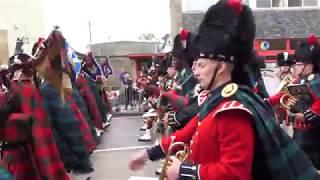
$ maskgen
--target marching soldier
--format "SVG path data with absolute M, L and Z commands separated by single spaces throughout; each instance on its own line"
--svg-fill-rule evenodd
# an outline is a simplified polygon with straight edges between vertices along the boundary
M 100 94 L 98 85 L 99 79 L 100 76 L 104 76 L 104 73 L 101 67 L 96 60 L 92 52 L 89 52 L 87 56 L 83 59 L 81 69 L 81 74 L 82 78 L 84 76 L 87 80 L 91 90 L 95 98 L 96 104 L 98 105 L 98 109 L 102 120 L 103 122 L 103 128 L 107 127 L 109 124 L 109 122 L 107 122 L 107 118 L 106 105 L 103 101 L 102 97 Z M 103 130 L 99 129 L 99 132 L 103 132 Z
M 294 84 L 307 84 L 310 92 L 301 95 L 301 94 L 295 96 L 297 102 L 289 106 L 290 109 L 288 109 L 294 118 L 294 131 L 293 138 L 299 145 L 304 151 L 309 158 L 317 169 L 320 169 L 320 146 L 318 143 L 320 140 L 319 128 L 320 116 L 320 93 L 319 85 L 320 81 L 319 68 L 320 48 L 318 43 L 314 40 L 311 40 L 315 37 L 310 36 L 309 41 L 304 41 L 298 45 L 295 54 L 295 59 L 296 63 L 294 66 L 294 74 L 299 78 L 294 81 Z
M 198 50 L 194 42 L 195 35 L 191 33 L 186 30 L 181 30 L 180 34 L 177 35 L 174 42 L 174 46 L 172 52 L 173 56 L 173 60 L 172 64 L 175 68 L 177 72 L 176 82 L 165 92 L 162 95 L 161 100 L 163 101 L 163 105 L 170 105 L 171 109 L 168 112 L 168 120 L 172 131 L 183 127 L 192 117 L 198 113 L 198 104 L 197 99 L 200 88 L 196 85 L 197 81 L 194 76 L 192 68 L 195 60 L 198 56 Z M 180 72 L 181 67 L 184 67 L 182 71 Z
M 173 88 L 176 92 L 177 90 L 177 94 L 184 96 L 192 89 L 193 89 L 197 81 L 193 76 L 191 68 L 193 61 L 197 55 L 197 51 L 194 49 L 196 49 L 194 45 L 192 45 L 192 41 L 194 37 L 195 36 L 183 28 L 175 38 L 174 41 L 174 45 L 172 51 L 172 66 L 176 68 L 177 73 L 176 77 L 176 81 Z
M 181 130 L 177 131 L 161 141 L 160 145 L 138 152 L 132 159 L 129 164 L 130 169 L 135 170 L 141 169 L 147 160 L 156 160 L 165 156 L 168 152 L 173 150 L 171 146 L 175 141 L 190 145 L 189 161 L 182 162 L 169 154 L 165 157 L 171 159 L 170 166 L 164 171 L 167 179 L 171 180 L 180 179 L 203 179 L 214 180 L 222 179 L 226 180 L 237 179 L 298 179 L 308 176 L 308 179 L 320 178 L 315 169 L 295 143 L 291 141 L 280 129 L 274 121 L 273 111 L 255 94 L 247 87 L 250 83 L 249 76 L 245 74 L 245 67 L 248 63 L 249 57 L 252 51 L 255 32 L 254 18 L 250 9 L 247 5 L 243 5 L 240 0 L 221 0 L 216 4 L 210 7 L 204 17 L 199 29 L 199 36 L 197 40 L 200 49 L 200 53 L 195 74 L 202 88 L 210 91 L 209 96 L 200 108 L 199 114 L 190 120 L 188 124 Z M 299 159 L 297 163 L 294 158 Z
M 280 69 L 279 73 L 279 77 L 281 81 L 282 80 L 287 76 L 289 75 L 291 78 L 292 80 L 293 76 L 292 78 L 291 68 L 294 63 L 294 57 L 287 52 L 281 52 L 283 53 L 278 54 L 277 59 L 277 64 Z
M 72 93 L 71 68 L 68 64 L 68 59 L 67 55 L 66 42 L 61 32 L 57 30 L 53 30 L 45 42 L 45 43 L 50 45 L 44 45 L 45 50 L 40 50 L 40 54 L 37 60 L 40 61 L 36 71 L 44 77 L 45 81 L 40 90 L 42 96 L 44 100 L 44 106 L 49 117 L 53 130 L 55 141 L 59 149 L 61 159 L 64 161 L 65 168 L 73 173 L 86 174 L 83 176 L 86 176 L 93 171 L 92 165 L 89 156 L 90 151 L 94 148 L 94 144 L 90 130 L 85 119 L 78 106 L 74 102 L 72 98 Z M 51 64 L 50 66 L 46 64 Z
M 59 154 L 57 146 L 54 139 L 52 128 L 44 108 L 44 104 L 38 90 L 34 85 L 33 78 L 33 68 L 31 57 L 25 54 L 18 54 L 9 58 L 9 69 L 11 73 L 9 76 L 11 81 L 9 88 L 8 86 L 9 91 L 5 94 L 5 103 L 2 103 L 1 110 L 1 114 L 3 125 L 0 131 L 2 144 L 1 150 L 3 162 L 8 166 L 9 172 L 13 174 L 17 180 L 30 179 L 40 180 L 43 179 L 69 179 L 69 178 Z M 39 67 L 35 64 L 35 68 Z
M 291 71 L 291 68 L 294 63 L 294 57 L 287 52 L 283 52 L 277 55 L 277 64 L 280 69 L 279 72 L 279 78 L 281 81 L 279 87 L 277 91 L 281 93 L 281 90 L 286 86 L 290 83 L 294 81 L 294 79 L 293 75 Z M 278 105 L 274 108 L 276 108 L 276 116 L 279 124 L 284 123 L 283 125 L 288 125 L 289 123 L 288 117 L 289 118 L 285 109 L 279 105 Z M 275 95 L 270 97 L 269 100 L 269 101 L 275 105 L 277 105 L 272 102 L 277 101 L 274 103 L 279 103 L 279 99 L 277 102 L 278 94 Z
M 252 87 L 253 91 L 259 95 L 261 96 L 259 97 L 265 98 L 269 97 L 269 95 L 266 89 L 263 78 L 262 79 L 261 70 L 263 67 L 264 69 L 266 65 L 263 58 L 258 56 L 254 51 L 252 59 L 253 57 L 252 64 L 251 62 L 248 66 L 248 73 L 249 71 L 251 75 Z

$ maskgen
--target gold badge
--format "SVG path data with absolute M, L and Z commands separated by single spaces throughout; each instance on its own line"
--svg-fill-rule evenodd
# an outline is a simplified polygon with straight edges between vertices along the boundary
M 307 78 L 308 81 L 312 81 L 314 79 L 315 75 L 314 74 L 310 74 Z
M 233 95 L 237 92 L 238 88 L 238 85 L 234 83 L 232 83 L 227 85 L 223 88 L 223 89 L 221 93 L 222 97 L 227 98 Z

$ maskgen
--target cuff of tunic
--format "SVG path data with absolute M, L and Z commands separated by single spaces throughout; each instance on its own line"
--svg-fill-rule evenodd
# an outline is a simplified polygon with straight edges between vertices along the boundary
M 165 157 L 165 154 L 162 149 L 160 145 L 156 145 L 158 146 L 155 146 L 151 148 L 147 149 L 147 153 L 148 153 L 149 160 L 154 161 L 158 160 Z
M 177 120 L 176 116 L 177 112 L 175 112 L 169 115 L 170 116 L 169 120 L 170 118 L 169 123 L 169 124 L 175 127 L 180 127 L 181 125 L 181 123 Z
M 180 167 L 179 178 L 181 180 L 200 180 L 200 172 L 199 174 L 200 165 L 196 165 L 189 162 L 183 162 Z
M 303 113 L 304 115 L 305 120 L 310 123 L 316 122 L 316 121 L 320 120 L 320 116 L 316 114 L 310 109 L 307 110 Z

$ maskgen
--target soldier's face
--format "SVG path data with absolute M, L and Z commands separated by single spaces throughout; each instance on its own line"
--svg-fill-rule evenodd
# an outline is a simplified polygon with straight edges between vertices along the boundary
M 176 73 L 176 71 L 174 67 L 168 67 L 167 72 L 169 77 L 172 78 Z
M 194 73 L 195 77 L 197 78 L 199 83 L 202 88 L 207 89 L 211 88 L 209 86 L 214 74 L 214 72 L 216 69 L 219 63 L 218 61 L 210 60 L 212 59 L 203 58 L 199 58 L 196 64 L 195 70 Z M 218 74 L 215 76 L 218 77 Z
M 290 71 L 290 66 L 281 66 L 280 68 L 280 72 L 283 73 L 285 73 Z
M 293 74 L 295 77 L 299 77 L 302 73 L 304 65 L 305 64 L 299 63 L 298 63 L 294 65 L 293 68 Z
M 300 63 L 296 63 L 294 66 L 294 70 L 293 73 L 295 77 L 303 76 L 311 74 L 313 71 L 313 65 L 311 64 Z
M 175 57 L 174 57 L 172 61 L 172 66 L 176 68 L 175 69 L 179 71 L 183 69 L 183 65 L 181 60 Z
M 195 73 L 197 62 L 198 61 L 194 61 L 191 68 L 193 73 Z

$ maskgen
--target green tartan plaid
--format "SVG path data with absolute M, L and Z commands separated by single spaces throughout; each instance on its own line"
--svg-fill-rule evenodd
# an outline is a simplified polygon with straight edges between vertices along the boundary
M 258 94 L 263 98 L 268 98 L 269 96 L 269 95 L 265 86 L 263 79 L 259 79 L 258 82 L 257 89 L 258 87 Z
M 295 142 L 284 132 L 276 122 L 274 112 L 270 106 L 266 103 L 258 95 L 254 94 L 250 88 L 242 86 L 240 86 L 237 92 L 228 99 L 238 101 L 251 111 L 253 118 L 253 126 L 255 130 L 256 139 L 255 146 L 255 152 L 253 166 L 253 178 L 259 180 L 282 180 L 286 179 L 291 180 L 313 180 L 320 179 L 320 176 L 308 158 Z M 199 115 L 199 119 L 200 121 L 212 111 L 216 107 L 226 99 L 221 96 L 221 90 L 223 89 L 224 85 L 211 92 L 210 96 L 202 106 Z
M 102 100 L 102 97 L 100 96 L 99 89 L 98 85 L 90 78 L 86 75 L 85 74 L 85 78 L 87 79 L 89 85 L 92 92 L 95 97 L 97 105 L 98 105 L 99 111 L 101 115 L 103 122 L 106 122 L 106 109 L 107 109 L 105 105 Z
M 294 140 L 305 153 L 312 162 L 314 166 L 318 169 L 320 169 L 320 139 L 319 126 L 318 128 L 317 126 L 307 130 L 295 130 L 293 137 Z
M 85 118 L 87 121 L 90 128 L 92 134 L 95 139 L 97 139 L 97 134 L 95 130 L 95 126 L 93 122 L 93 121 L 90 116 L 86 105 L 77 88 L 78 87 L 74 85 L 73 88 L 73 94 L 72 94 L 74 102 L 76 103 L 85 117 Z
M 33 164 L 37 166 L 37 169 L 35 169 L 42 179 L 46 179 L 50 180 L 57 179 L 65 180 L 69 179 L 65 170 L 62 162 L 59 157 L 59 153 L 56 145 L 54 139 L 52 131 L 52 127 L 48 121 L 48 117 L 45 111 L 44 106 L 44 102 L 37 89 L 34 88 L 33 85 L 21 84 L 12 84 L 11 91 L 16 93 L 19 97 L 19 101 L 21 104 L 21 109 L 22 113 L 32 114 L 33 120 L 31 131 L 32 137 L 32 141 L 25 146 L 29 150 L 24 153 L 30 152 L 26 157 L 31 159 L 28 164 L 23 164 L 23 161 L 16 164 L 17 168 L 25 166 L 29 168 L 33 166 Z M 33 174 L 30 170 L 29 172 L 22 172 L 29 176 Z M 32 179 L 38 179 L 36 173 Z M 17 151 L 18 155 L 23 155 Z
M 257 171 L 254 175 L 259 179 L 263 179 L 266 177 L 260 177 L 262 173 L 261 171 L 269 172 L 269 176 L 274 180 L 281 180 L 285 179 L 296 180 L 311 180 L 320 179 L 320 176 L 308 158 L 295 142 L 284 132 L 276 122 L 274 112 L 267 103 L 266 103 L 257 95 L 252 92 L 249 88 L 241 86 L 236 94 L 230 99 L 237 100 L 250 110 L 253 115 L 253 122 L 257 139 L 260 143 L 256 144 L 256 153 L 259 153 L 259 156 L 262 157 L 265 162 L 264 169 L 253 169 Z M 257 164 L 261 162 L 254 162 Z
M 315 92 L 318 97 L 320 97 L 320 75 L 318 74 L 313 74 L 315 75 L 313 79 L 310 81 L 308 81 L 308 83 L 310 86 L 313 92 Z M 304 78 L 307 80 L 307 77 Z
M 69 164 L 65 166 L 75 168 L 72 170 L 81 171 L 92 171 L 91 165 L 87 151 L 86 146 L 83 135 L 79 128 L 79 124 L 74 115 L 69 102 L 63 104 L 60 98 L 58 93 L 54 87 L 46 82 L 41 89 L 41 93 L 44 97 L 45 105 L 46 110 L 50 118 L 52 126 L 55 132 L 55 138 L 57 142 L 62 160 L 63 159 L 64 163 L 68 162 Z

